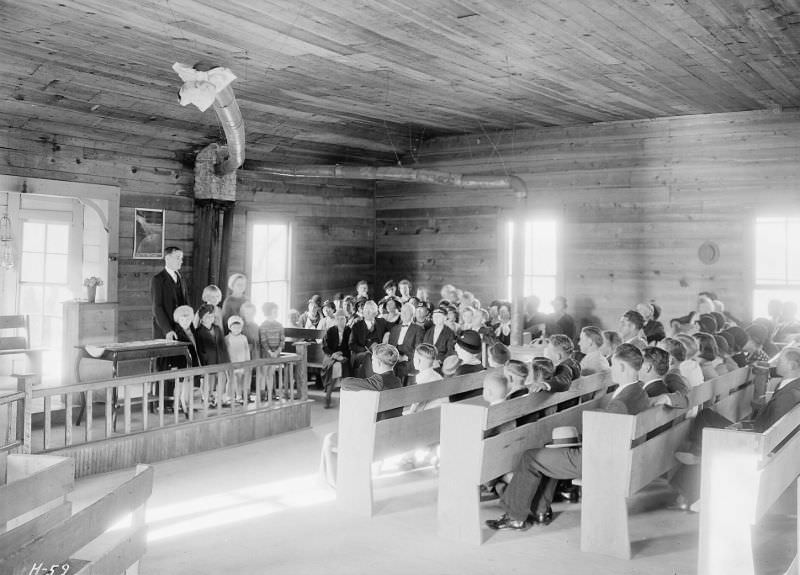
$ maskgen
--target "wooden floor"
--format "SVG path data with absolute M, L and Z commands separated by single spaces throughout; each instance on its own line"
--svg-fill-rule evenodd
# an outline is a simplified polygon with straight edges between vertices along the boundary
M 337 410 L 323 410 L 317 396 L 312 412 L 313 428 L 290 433 L 237 446 L 156 463 L 155 490 L 148 506 L 149 542 L 141 573 L 176 574 L 264 573 L 292 575 L 318 573 L 327 575 L 374 574 L 445 574 L 544 573 L 549 575 L 612 574 L 691 574 L 696 572 L 698 516 L 660 509 L 641 511 L 649 507 L 660 506 L 670 495 L 664 486 L 655 486 L 634 501 L 631 525 L 635 555 L 631 562 L 579 552 L 579 505 L 557 504 L 555 521 L 547 528 L 533 528 L 524 533 L 497 533 L 481 547 L 453 544 L 436 536 L 436 476 L 430 468 L 403 474 L 384 474 L 376 483 L 376 518 L 365 520 L 336 510 L 333 491 L 318 478 L 321 437 L 336 426 Z M 757 529 L 759 573 L 767 575 L 782 573 L 795 551 L 795 518 L 772 515 Z M 74 496 L 78 505 L 100 495 L 104 488 L 120 480 L 120 472 L 79 480 Z M 495 503 L 486 503 L 483 512 L 486 519 L 501 514 Z

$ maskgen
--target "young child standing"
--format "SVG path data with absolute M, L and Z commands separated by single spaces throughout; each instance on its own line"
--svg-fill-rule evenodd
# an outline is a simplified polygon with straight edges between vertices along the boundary
M 202 293 L 203 306 L 207 304 L 212 306 L 214 310 L 214 322 L 220 329 L 224 331 L 223 324 L 223 318 L 222 309 L 219 304 L 222 300 L 222 291 L 215 285 L 212 284 L 205 287 Z M 194 326 L 197 329 L 202 319 L 198 308 L 198 313 L 195 315 Z
M 260 357 L 265 358 L 275 358 L 279 357 L 284 346 L 285 340 L 284 326 L 277 320 L 278 306 L 273 302 L 267 302 L 263 304 L 262 309 L 265 319 L 259 327 L 259 339 Z M 267 366 L 266 371 L 266 380 L 267 392 L 265 400 L 270 401 L 273 396 L 274 383 L 275 379 L 275 367 L 271 366 Z
M 250 360 L 250 352 L 246 336 L 242 332 L 244 325 L 242 318 L 237 315 L 232 315 L 228 320 L 228 325 L 229 333 L 225 337 L 226 347 L 230 362 L 244 362 Z M 245 378 L 245 370 L 241 368 L 234 369 L 234 381 L 230 383 L 235 402 L 241 404 L 245 402 L 249 394 L 249 385 L 245 386 L 244 382 Z
M 256 359 L 260 357 L 259 332 L 259 325 L 255 322 L 256 308 L 252 302 L 246 301 L 240 306 L 240 315 L 243 321 L 243 327 L 242 332 L 247 339 L 251 359 Z
M 201 364 L 205 366 L 219 364 L 228 363 L 228 356 L 222 329 L 216 323 L 216 310 L 213 304 L 204 304 L 199 309 L 197 314 L 200 322 L 195 334 L 198 352 Z M 214 407 L 218 402 L 225 407 L 226 399 L 223 395 L 226 382 L 225 375 L 221 373 L 216 375 L 209 375 L 209 393 L 215 393 L 211 402 Z

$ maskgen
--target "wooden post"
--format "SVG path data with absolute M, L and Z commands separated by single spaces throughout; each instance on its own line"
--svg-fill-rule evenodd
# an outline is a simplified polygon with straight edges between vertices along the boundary
M 519 201 L 518 209 L 513 222 L 512 260 L 511 281 L 512 316 L 510 341 L 512 345 L 522 345 L 522 333 L 524 325 L 524 286 L 525 264 L 525 234 L 524 201 Z
M 373 512 L 372 467 L 375 445 L 376 419 L 380 396 L 380 392 L 365 390 L 361 391 L 341 391 L 338 436 L 337 480 L 336 482 L 337 504 L 339 508 L 365 517 L 371 517 Z
M 448 539 L 478 545 L 483 542 L 483 532 L 480 520 L 480 500 L 479 489 L 481 474 L 483 443 L 483 433 L 486 424 L 488 411 L 486 407 L 477 405 L 444 404 L 441 408 L 440 455 L 437 514 L 438 536 Z
M 295 381 L 300 393 L 300 399 L 305 401 L 308 397 L 307 358 L 307 350 L 310 343 L 308 342 L 295 342 L 295 353 L 300 356 L 300 360 L 296 365 L 296 369 L 297 371 Z
M 18 391 L 24 392 L 25 397 L 18 402 L 17 433 L 17 438 L 22 440 L 21 453 L 27 454 L 31 453 L 32 405 L 33 400 L 32 393 L 34 379 L 28 376 L 18 379 Z
M 627 500 L 630 488 L 631 462 L 630 448 L 635 429 L 636 420 L 635 416 L 591 411 L 584 411 L 583 416 L 581 534 L 581 551 L 593 552 L 630 560 L 631 555 L 628 525 Z

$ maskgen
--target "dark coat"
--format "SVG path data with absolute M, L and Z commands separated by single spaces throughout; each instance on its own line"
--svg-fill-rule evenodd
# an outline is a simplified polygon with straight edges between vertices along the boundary
M 154 276 L 151 281 L 151 298 L 153 321 L 153 339 L 163 339 L 169 331 L 175 331 L 178 326 L 173 319 L 173 314 L 176 308 L 187 304 L 186 289 L 182 277 L 178 274 L 178 282 L 173 281 L 166 269 L 162 269 L 159 273 Z
M 439 337 L 435 342 L 433 341 L 435 326 L 433 326 L 424 334 L 423 343 L 428 343 L 435 346 L 437 350 L 437 359 L 442 363 L 446 357 L 455 353 L 455 347 L 456 337 L 453 331 L 448 326 L 443 326 Z
M 229 362 L 224 336 L 220 327 L 215 324 L 209 330 L 201 324 L 196 330 L 195 334 L 198 352 L 200 361 L 203 366 L 227 363 Z

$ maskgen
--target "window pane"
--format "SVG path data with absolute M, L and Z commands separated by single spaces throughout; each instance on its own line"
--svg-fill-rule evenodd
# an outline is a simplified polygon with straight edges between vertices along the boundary
M 23 222 L 23 251 L 44 253 L 45 249 L 46 224 L 33 222 Z
M 49 253 L 67 254 L 69 250 L 69 226 L 62 224 L 47 224 L 47 239 L 46 246 Z
M 39 315 L 43 313 L 43 287 L 36 285 L 20 285 L 20 292 L 19 313 L 29 315 Z
M 68 256 L 65 254 L 47 254 L 46 259 L 45 277 L 44 281 L 48 283 L 67 283 L 67 274 Z
M 288 299 L 288 282 L 270 282 L 268 285 L 268 301 L 271 301 L 277 304 L 278 308 L 278 318 L 286 318 L 288 315 L 289 304 Z
M 507 263 L 506 272 L 509 277 L 508 289 L 509 293 L 508 299 L 511 299 L 510 292 L 511 294 L 511 286 L 510 277 L 513 273 L 513 254 L 514 222 L 510 220 L 507 224 Z
M 23 282 L 42 282 L 44 279 L 44 253 L 39 253 L 23 252 L 21 259 L 21 267 L 20 280 Z
M 59 317 L 45 316 L 43 319 L 43 329 L 41 345 L 48 348 L 59 348 L 61 344 L 62 334 L 62 319 Z
M 787 231 L 787 239 L 786 243 L 787 253 L 787 274 L 788 272 L 787 282 L 794 285 L 800 285 L 800 218 L 793 218 L 788 220 Z
M 552 313 L 552 302 L 556 295 L 556 280 L 555 276 L 526 276 L 525 281 L 525 289 L 524 296 L 536 295 L 540 301 L 540 311 L 546 313 Z
M 800 288 L 795 289 L 758 289 L 754 290 L 753 301 L 753 319 L 760 317 L 768 317 L 768 304 L 770 300 L 778 300 L 782 302 L 789 301 L 794 301 L 800 309 Z
M 64 293 L 69 291 L 61 286 L 44 286 L 43 311 L 44 315 L 57 316 L 61 317 L 62 311 L 62 302 L 71 298 Z
M 786 263 L 787 251 L 786 220 L 782 218 L 759 218 L 756 222 L 755 244 L 756 276 L 756 283 L 782 283 L 786 281 Z
M 256 322 L 260 324 L 264 320 L 264 316 L 262 310 L 263 303 L 267 302 L 267 284 L 262 282 L 257 283 L 251 283 L 250 287 L 251 301 L 256 307 Z
M 556 275 L 557 271 L 556 228 L 555 220 L 535 220 L 526 223 L 526 264 L 525 275 Z
M 271 281 L 288 279 L 287 275 L 288 265 L 287 254 L 288 256 L 288 226 L 282 225 L 269 225 L 268 229 L 266 249 L 266 279 Z
M 253 254 L 252 263 L 252 282 L 260 282 L 266 280 L 266 273 L 267 263 L 266 258 L 262 257 L 264 253 L 264 247 L 267 243 L 267 226 L 263 225 L 253 225 L 252 232 L 252 248 L 251 253 Z

